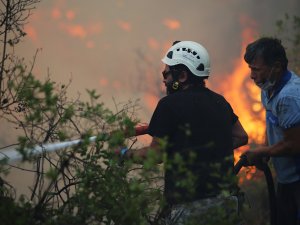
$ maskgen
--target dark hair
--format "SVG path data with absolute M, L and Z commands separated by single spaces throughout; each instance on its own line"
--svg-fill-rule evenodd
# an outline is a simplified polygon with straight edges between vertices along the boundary
M 285 71 L 287 69 L 288 61 L 284 47 L 282 45 L 280 40 L 275 38 L 267 37 L 263 37 L 251 43 L 246 47 L 246 51 L 244 56 L 244 60 L 249 64 L 250 63 L 257 57 L 262 57 L 263 60 L 266 65 L 271 66 L 276 62 L 280 62 L 282 66 L 282 67 Z
M 185 71 L 187 72 L 188 76 L 186 83 L 187 81 L 187 83 L 199 86 L 205 86 L 205 82 L 204 80 L 208 78 L 208 76 L 202 77 L 197 76 L 192 73 L 188 67 L 183 64 L 177 64 L 179 65 L 169 66 L 171 71 L 172 71 L 172 75 L 175 76 L 174 78 L 178 79 L 180 72 Z

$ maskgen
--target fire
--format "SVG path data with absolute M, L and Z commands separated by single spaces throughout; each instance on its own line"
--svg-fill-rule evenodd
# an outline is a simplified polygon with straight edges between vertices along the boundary
M 180 28 L 181 26 L 181 25 L 180 21 L 179 21 L 175 19 L 165 19 L 163 22 L 163 23 L 168 29 L 172 30 L 176 30 Z
M 87 33 L 85 27 L 79 24 L 74 25 L 70 24 L 66 24 L 62 23 L 61 25 L 60 23 L 60 27 L 67 32 L 70 36 L 75 37 L 79 37 L 77 38 L 84 39 L 87 35 Z
M 104 77 L 100 78 L 99 83 L 101 87 L 107 87 L 109 82 L 107 78 L 102 78 Z
M 261 144 L 264 142 L 265 134 L 265 122 L 264 124 L 265 116 L 264 111 L 260 101 L 260 91 L 249 77 L 250 71 L 247 64 L 243 58 L 245 49 L 248 43 L 252 42 L 255 36 L 253 30 L 248 28 L 243 31 L 242 36 L 243 41 L 242 44 L 242 48 L 239 59 L 236 60 L 236 65 L 232 73 L 228 77 L 224 83 L 223 81 L 219 91 L 224 95 L 224 96 L 231 105 L 234 111 L 239 117 L 239 119 L 248 134 L 249 138 L 249 144 Z M 248 145 L 240 148 L 235 151 L 235 161 L 238 161 L 240 156 L 244 151 L 249 149 L 251 147 Z M 247 172 L 245 177 L 241 177 L 240 183 L 244 178 L 250 179 L 255 171 L 255 168 L 250 168 Z
M 154 38 L 150 38 L 147 40 L 148 46 L 151 48 L 149 49 L 154 49 L 155 50 L 159 49 L 160 46 L 158 41 Z
M 25 31 L 28 36 L 34 41 L 37 41 L 38 37 L 37 31 L 36 30 L 33 26 L 29 25 L 26 25 L 25 27 Z
M 263 143 L 265 134 L 264 115 L 264 111 L 260 102 L 260 91 L 258 87 L 250 80 L 249 76 L 250 70 L 247 64 L 243 58 L 245 49 L 247 44 L 253 41 L 253 32 L 249 29 L 245 29 L 242 35 L 243 35 L 242 51 L 241 51 L 239 59 L 236 60 L 236 65 L 234 70 L 231 74 L 227 79 L 226 82 L 222 82 L 221 91 L 226 99 L 230 102 L 236 114 L 238 115 L 241 122 L 249 136 L 249 142 L 259 144 Z
M 158 101 L 159 101 L 158 97 L 155 95 L 151 95 L 153 94 L 146 93 L 144 96 L 145 102 L 148 108 L 152 111 L 154 111 Z
M 52 9 L 51 15 L 53 19 L 60 19 L 61 17 L 61 11 L 57 8 L 53 8 L 55 9 Z
M 72 10 L 68 10 L 66 13 L 66 18 L 71 21 L 72 20 L 75 18 L 75 12 Z
M 123 30 L 128 32 L 131 31 L 132 27 L 130 23 L 126 21 L 119 20 L 118 22 L 117 20 L 117 25 Z
M 95 43 L 92 41 L 87 41 L 86 43 L 86 47 L 90 49 L 95 47 Z

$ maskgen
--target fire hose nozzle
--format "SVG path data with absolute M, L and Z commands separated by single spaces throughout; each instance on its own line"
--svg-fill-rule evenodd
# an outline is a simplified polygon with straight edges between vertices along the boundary
M 32 153 L 30 154 L 36 155 L 40 154 L 44 152 L 53 152 L 61 149 L 78 145 L 82 143 L 82 139 L 79 139 L 75 140 L 67 141 L 55 143 L 46 143 L 42 145 L 37 145 L 30 149 L 28 150 Z M 0 160 L 7 159 L 9 163 L 15 161 L 19 161 L 23 159 L 23 157 L 16 148 L 11 148 L 7 149 L 3 150 L 5 151 L 0 151 Z M 134 126 L 134 131 L 132 135 L 128 134 L 129 138 L 131 136 L 136 136 L 143 135 L 148 133 L 148 124 L 142 124 L 135 127 Z M 93 136 L 89 138 L 90 143 L 91 142 L 95 142 L 97 138 L 96 136 Z

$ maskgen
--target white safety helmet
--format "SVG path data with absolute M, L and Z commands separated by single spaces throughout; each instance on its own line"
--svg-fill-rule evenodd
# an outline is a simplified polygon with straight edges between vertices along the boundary
M 191 41 L 180 41 L 172 46 L 167 52 L 165 56 L 162 60 L 162 62 L 169 66 L 173 66 L 175 65 L 182 64 L 188 67 L 193 74 L 200 77 L 205 77 L 209 76 L 210 72 L 210 60 L 209 55 L 207 51 L 203 46 L 198 43 Z

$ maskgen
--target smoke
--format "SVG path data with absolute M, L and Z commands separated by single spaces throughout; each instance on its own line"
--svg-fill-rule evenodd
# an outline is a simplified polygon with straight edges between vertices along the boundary
M 187 1 L 175 0 L 154 1 L 132 0 L 98 1 L 61 0 L 41 1 L 34 11 L 26 28 L 27 36 L 23 42 L 15 49 L 16 54 L 30 61 L 38 47 L 44 50 L 38 55 L 34 71 L 38 77 L 42 78 L 48 75 L 48 70 L 53 79 L 59 83 L 67 83 L 72 79 L 70 90 L 71 97 L 77 96 L 78 92 L 83 92 L 87 89 L 96 89 L 108 106 L 113 105 L 112 96 L 118 101 L 141 98 L 147 113 L 141 113 L 141 120 L 148 121 L 157 101 L 163 95 L 161 77 L 162 66 L 161 59 L 174 40 L 191 40 L 199 42 L 205 46 L 210 54 L 212 70 L 209 85 L 216 89 L 220 83 L 231 82 L 229 78 L 234 71 L 243 49 L 244 32 L 248 31 L 249 27 L 257 32 L 257 35 L 273 35 L 276 29 L 275 22 L 283 17 L 285 13 L 296 15 L 300 12 L 300 0 L 210 0 L 191 0 Z M 7 133 L 7 129 L 1 123 L 1 142 L 7 144 L 11 139 L 13 131 Z M 13 179 L 15 175 L 21 173 L 18 171 L 11 176 L 15 183 L 22 179 Z M 27 187 L 23 183 L 16 183 L 21 187 Z M 23 173 L 17 177 L 24 177 Z
M 266 0 L 262 1 L 232 0 L 222 0 L 205 1 L 193 0 L 186 2 L 177 0 L 155 1 L 93 1 L 89 2 L 79 1 L 42 1 L 33 13 L 39 13 L 39 18 L 31 18 L 29 33 L 32 38 L 24 42 L 18 53 L 30 58 L 36 48 L 43 48 L 45 56 L 37 65 L 42 70 L 49 67 L 54 68 L 53 75 L 58 79 L 62 79 L 72 74 L 74 78 L 73 82 L 76 90 L 83 90 L 87 87 L 99 89 L 94 80 L 100 74 L 106 74 L 112 78 L 124 81 L 136 78 L 136 57 L 135 50 L 139 49 L 152 58 L 154 64 L 160 65 L 160 60 L 165 50 L 164 46 L 171 43 L 175 40 L 193 40 L 202 43 L 209 51 L 212 61 L 212 75 L 217 76 L 231 71 L 235 60 L 239 56 L 242 40 L 241 33 L 244 28 L 245 19 L 256 21 L 258 34 L 273 34 L 275 29 L 275 22 L 286 13 L 294 14 L 299 12 L 299 1 L 295 0 L 281 1 Z M 39 42 L 35 41 L 35 36 L 39 37 Z
M 181 25 L 180 21 L 179 21 L 175 19 L 165 19 L 163 22 L 163 24 L 171 30 L 176 30 L 180 29 Z

